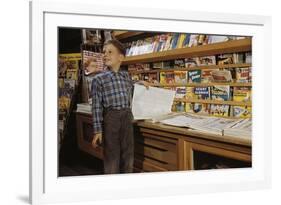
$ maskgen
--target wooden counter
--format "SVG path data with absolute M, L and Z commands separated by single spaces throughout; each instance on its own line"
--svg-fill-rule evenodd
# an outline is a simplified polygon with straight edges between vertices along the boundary
M 162 171 L 190 170 L 197 169 L 224 168 L 247 167 L 251 167 L 251 139 L 242 138 L 203 133 L 185 128 L 174 127 L 148 121 L 140 121 L 135 123 L 134 129 L 135 131 L 135 163 L 134 165 L 135 171 L 141 172 Z M 89 140 L 92 133 L 91 114 L 76 113 L 77 135 L 79 148 L 98 158 L 102 159 L 102 148 L 93 149 Z M 213 166 L 208 165 L 213 163 Z
M 166 125 L 159 123 L 153 123 L 150 121 L 141 121 L 136 124 L 140 127 L 168 132 L 182 135 L 182 137 L 186 137 L 187 136 L 191 137 L 200 138 L 218 141 L 218 142 L 222 142 L 231 143 L 239 145 L 250 146 L 251 148 L 251 139 L 249 138 L 242 138 L 230 136 L 224 136 L 213 134 L 202 133 L 202 132 L 185 128 L 178 127 Z
M 138 133 L 137 138 L 143 138 L 144 140 L 148 139 L 152 139 L 166 142 L 174 145 L 173 149 L 171 147 L 164 149 L 163 147 L 161 154 L 172 153 L 176 154 L 177 161 L 174 165 L 175 170 L 182 170 L 199 169 L 194 166 L 195 162 L 194 155 L 195 152 L 206 153 L 217 156 L 234 160 L 242 161 L 243 166 L 251 166 L 251 140 L 247 139 L 211 134 L 202 133 L 185 128 L 182 128 L 164 125 L 159 123 L 146 122 L 138 122 L 137 125 Z M 154 157 L 150 154 L 154 152 L 153 147 L 150 147 L 150 152 L 146 153 L 145 151 L 144 155 L 152 158 Z M 160 159 L 160 161 L 165 162 L 162 164 L 166 164 L 173 165 L 169 161 Z M 173 170 L 170 166 L 166 166 L 168 170 Z M 159 160 L 158 155 L 155 160 Z M 206 162 L 208 161 L 208 158 L 205 158 Z M 144 143 L 144 147 L 147 145 Z M 235 164 L 234 167 L 238 167 Z M 164 168 L 161 165 L 160 168 Z

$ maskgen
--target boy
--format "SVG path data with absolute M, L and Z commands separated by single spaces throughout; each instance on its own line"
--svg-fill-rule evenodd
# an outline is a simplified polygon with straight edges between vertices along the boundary
M 105 64 L 109 69 L 109 71 L 104 72 L 95 76 L 92 82 L 92 101 L 93 123 L 93 129 L 94 131 L 92 143 L 93 147 L 97 147 L 97 144 L 103 141 L 104 145 L 104 174 L 125 173 L 129 173 L 133 172 L 134 152 L 134 148 L 133 125 L 132 126 L 133 116 L 131 110 L 131 101 L 133 82 L 127 72 L 119 71 L 121 63 L 125 57 L 125 50 L 122 44 L 116 40 L 108 40 L 104 46 L 104 56 Z M 139 82 L 147 87 L 148 87 L 149 83 L 142 81 Z

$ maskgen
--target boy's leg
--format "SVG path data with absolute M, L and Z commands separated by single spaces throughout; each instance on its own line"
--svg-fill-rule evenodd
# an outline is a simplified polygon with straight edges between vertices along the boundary
M 130 110 L 127 111 L 127 110 L 122 113 L 122 123 L 120 133 L 121 154 L 120 158 L 120 172 L 123 173 L 131 173 L 133 172 L 134 154 L 134 142 L 133 127 L 133 123 L 132 125 L 133 118 L 132 114 Z
M 111 110 L 107 112 L 104 118 L 104 173 L 107 174 L 113 174 L 120 173 L 120 167 L 119 169 L 120 163 L 120 144 L 119 139 L 120 141 L 119 135 L 120 125 L 121 127 L 120 120 L 120 113 Z

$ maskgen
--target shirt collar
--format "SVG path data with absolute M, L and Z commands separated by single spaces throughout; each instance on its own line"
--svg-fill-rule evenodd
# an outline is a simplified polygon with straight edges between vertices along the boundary
M 108 71 L 110 75 L 110 76 L 119 75 L 123 76 L 124 71 L 118 70 L 120 71 L 116 72 L 110 70 Z

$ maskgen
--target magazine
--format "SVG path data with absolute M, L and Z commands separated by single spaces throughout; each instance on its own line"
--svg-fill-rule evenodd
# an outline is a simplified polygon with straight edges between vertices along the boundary
M 213 100 L 217 100 L 226 101 L 230 100 L 231 95 L 230 92 L 230 86 L 228 85 L 216 85 L 212 87 L 211 92 L 211 99 Z
M 246 118 L 250 118 L 252 115 L 252 107 L 250 106 L 233 106 L 232 110 L 233 116 L 233 117 Z
M 216 57 L 214 56 L 207 56 L 203 57 L 199 57 L 199 64 L 200 66 L 209 65 L 216 65 Z
M 92 52 L 94 51 L 83 50 L 83 68 L 85 75 L 88 75 L 92 73 L 101 72 L 105 69 L 103 58 L 103 54 L 102 53 Z
M 182 84 L 186 84 L 187 82 L 187 77 L 188 79 L 187 75 L 187 71 L 182 71 L 176 70 L 175 69 L 174 74 L 175 83 Z
M 101 32 L 100 30 L 90 29 L 82 29 L 82 39 L 84 44 L 88 44 L 92 45 L 97 43 L 101 43 L 102 38 L 101 37 Z
M 186 87 L 176 87 L 176 91 L 175 98 L 185 98 L 186 96 Z
M 250 102 L 251 100 L 251 88 L 249 87 L 234 87 L 233 90 L 233 101 L 240 102 Z
M 188 113 L 192 113 L 201 114 L 208 115 L 210 111 L 210 104 L 202 103 L 186 103 L 186 107 L 185 111 Z
M 186 68 L 195 67 L 199 65 L 200 63 L 199 62 L 199 58 L 197 57 L 193 58 L 185 58 L 185 66 Z
M 210 99 L 210 87 L 194 87 L 194 94 L 197 99 Z
M 250 67 L 246 67 L 244 68 L 236 68 L 236 82 L 245 83 L 251 82 L 251 69 Z
M 197 69 L 199 70 L 192 70 L 188 71 L 188 82 L 191 83 L 200 83 L 201 81 L 201 70 Z
M 225 116 L 225 117 L 229 116 L 230 105 L 213 104 L 212 104 L 211 103 L 210 110 L 210 114 L 214 116 Z
M 209 83 L 214 81 L 212 74 L 212 71 L 219 70 L 217 69 L 202 69 L 201 78 L 201 83 Z
M 231 72 L 228 70 L 214 70 L 212 71 L 211 72 L 212 78 L 214 82 L 231 82 L 233 81 L 232 78 Z

